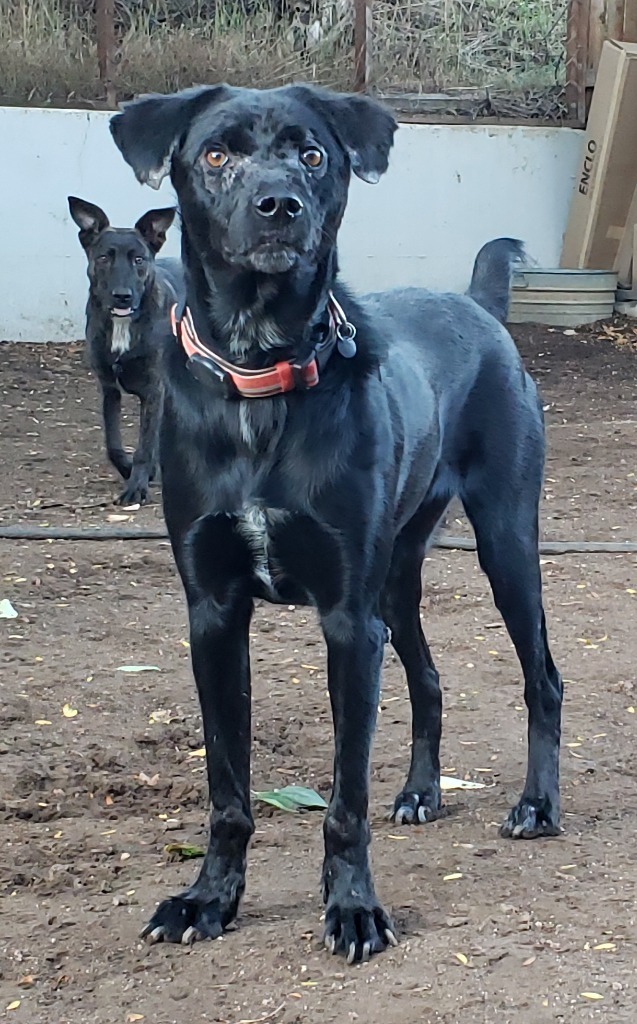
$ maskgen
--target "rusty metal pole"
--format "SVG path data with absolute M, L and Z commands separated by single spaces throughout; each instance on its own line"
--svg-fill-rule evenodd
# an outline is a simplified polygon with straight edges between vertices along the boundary
M 107 106 L 111 108 L 116 108 L 116 93 L 113 78 L 113 61 L 115 49 L 115 33 L 114 0 L 96 0 L 95 5 L 96 33 L 98 63 L 100 80 L 104 90 Z
M 371 74 L 372 33 L 372 0 L 354 0 L 354 90 L 358 92 L 366 92 L 369 86 Z
M 590 0 L 569 0 L 567 18 L 566 59 L 566 100 L 569 119 L 579 125 L 584 125 L 586 118 L 586 85 L 589 19 L 591 7 Z

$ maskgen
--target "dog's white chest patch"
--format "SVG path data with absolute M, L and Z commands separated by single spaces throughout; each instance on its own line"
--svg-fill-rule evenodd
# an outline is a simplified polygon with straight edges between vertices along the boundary
M 238 517 L 238 529 L 250 548 L 253 560 L 253 575 L 262 582 L 272 594 L 276 596 L 276 584 L 273 578 L 273 567 L 271 563 L 270 540 L 269 530 L 275 523 L 280 522 L 285 518 L 286 512 L 274 509 L 265 509 L 258 506 L 245 506 Z
M 241 438 L 248 447 L 252 447 L 255 442 L 255 432 L 253 428 L 249 407 L 246 401 L 239 402 L 239 427 Z
M 111 348 L 112 352 L 120 354 L 126 353 L 130 349 L 131 340 L 130 317 L 120 317 L 114 316 L 112 319 L 112 325 Z

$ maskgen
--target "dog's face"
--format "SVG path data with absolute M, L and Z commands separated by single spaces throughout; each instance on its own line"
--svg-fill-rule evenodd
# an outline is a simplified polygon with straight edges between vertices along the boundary
M 151 210 L 138 220 L 134 228 L 124 229 L 111 227 L 106 214 L 97 206 L 75 197 L 68 197 L 69 207 L 73 219 L 80 229 L 78 238 L 88 257 L 88 274 L 91 285 L 91 298 L 113 316 L 134 317 L 148 288 L 154 280 L 154 257 L 163 244 L 175 214 L 174 208 Z
M 131 103 L 110 121 L 114 140 L 140 180 L 157 187 L 166 174 L 171 173 L 187 229 L 197 240 L 197 249 L 211 260 L 267 274 L 280 274 L 303 262 L 315 263 L 322 253 L 333 247 L 346 204 L 350 171 L 373 183 L 385 172 L 396 126 L 393 118 L 383 107 L 364 97 L 344 96 L 302 85 L 262 91 L 218 86 L 183 92 L 172 96 L 150 96 Z

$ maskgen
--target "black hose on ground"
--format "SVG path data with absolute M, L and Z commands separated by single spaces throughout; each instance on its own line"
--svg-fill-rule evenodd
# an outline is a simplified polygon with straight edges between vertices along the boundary
M 168 540 L 168 535 L 165 529 L 113 527 L 82 528 L 64 527 L 41 527 L 16 525 L 0 527 L 0 540 L 24 540 L 31 541 L 54 540 L 87 541 L 114 541 L 125 540 L 129 541 Z M 612 554 L 629 553 L 637 553 L 637 542 L 626 541 L 608 542 L 570 540 L 572 541 L 544 541 L 539 544 L 540 554 L 549 555 L 606 553 Z M 431 547 L 449 550 L 476 551 L 475 539 L 441 535 L 434 540 Z

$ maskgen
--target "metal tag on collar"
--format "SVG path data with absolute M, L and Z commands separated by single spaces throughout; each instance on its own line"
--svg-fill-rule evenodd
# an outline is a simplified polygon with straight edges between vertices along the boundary
M 337 347 L 341 356 L 347 359 L 353 358 L 357 353 L 357 346 L 355 341 L 356 333 L 356 329 L 354 325 L 347 321 L 343 324 L 339 324 L 336 330 L 337 338 Z
M 329 297 L 333 315 L 336 322 L 337 347 L 341 356 L 348 359 L 353 358 L 357 352 L 357 347 L 355 342 L 356 332 L 356 328 L 353 324 L 349 322 L 342 307 L 331 291 Z

